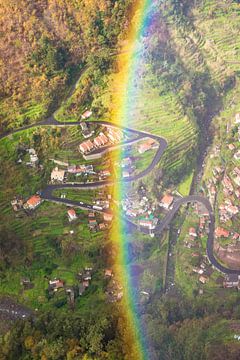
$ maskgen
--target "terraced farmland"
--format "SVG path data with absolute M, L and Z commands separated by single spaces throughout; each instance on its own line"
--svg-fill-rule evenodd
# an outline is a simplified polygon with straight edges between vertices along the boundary
M 239 29 L 240 31 L 239 17 L 240 5 L 232 2 L 208 0 L 209 1 L 202 1 L 201 6 L 194 7 L 193 14 L 193 25 L 194 23 L 196 37 L 204 39 L 202 46 L 202 51 L 203 51 L 208 65 L 211 70 L 212 74 L 216 80 L 222 81 L 226 75 L 230 75 L 240 70 L 240 63 L 239 59 L 240 51 L 240 36 Z

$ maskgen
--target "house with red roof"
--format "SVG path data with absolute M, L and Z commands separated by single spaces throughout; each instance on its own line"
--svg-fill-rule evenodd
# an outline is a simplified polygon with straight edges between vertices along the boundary
M 40 196 L 38 195 L 32 195 L 34 196 L 30 197 L 24 205 L 24 207 L 25 209 L 34 210 L 36 207 L 40 205 L 42 201 Z
M 121 141 L 123 137 L 123 135 L 122 131 L 118 129 L 114 129 L 113 127 L 109 127 L 107 128 L 108 132 L 107 135 L 109 139 L 112 143 L 116 143 Z
M 84 142 L 79 145 L 79 151 L 83 154 L 85 154 L 89 152 L 94 149 L 94 145 L 91 140 L 88 140 Z
M 106 145 L 108 143 L 108 139 L 104 133 L 100 133 L 99 136 L 98 136 L 93 140 L 94 144 L 96 147 L 100 147 Z
M 174 199 L 172 195 L 168 194 L 167 194 L 165 195 L 164 195 L 159 204 L 160 207 L 162 207 L 167 210 L 170 208 L 173 203 Z
M 113 277 L 113 270 L 111 269 L 105 269 L 105 277 L 109 277 L 107 278 L 112 277 Z
M 229 233 L 230 235 L 229 231 L 220 227 L 217 227 L 215 230 L 215 236 L 218 238 L 224 237 L 225 238 L 229 237 Z
M 105 213 L 103 214 L 104 220 L 104 221 L 111 222 L 113 219 L 113 214 L 111 213 Z
M 57 292 L 59 289 L 64 287 L 64 282 L 60 279 L 55 278 L 54 280 L 50 280 L 49 283 L 49 291 L 52 291 Z
M 77 215 L 74 209 L 69 209 L 68 212 L 68 217 L 70 222 L 75 220 L 76 218 L 77 220 Z
M 139 145 L 138 150 L 139 153 L 142 154 L 156 147 L 157 145 L 156 141 L 152 139 L 150 139 L 145 142 Z

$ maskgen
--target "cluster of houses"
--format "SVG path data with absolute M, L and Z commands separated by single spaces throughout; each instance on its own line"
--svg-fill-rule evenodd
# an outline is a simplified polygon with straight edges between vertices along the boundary
M 68 166 L 67 171 L 68 173 L 73 174 L 79 175 L 80 174 L 94 174 L 95 172 L 94 173 L 93 165 L 87 165 L 83 164 L 85 165 L 74 165 Z
M 133 221 L 135 222 L 141 227 L 148 228 L 146 229 L 152 230 L 157 226 L 158 220 L 154 215 L 154 213 L 156 209 L 155 207 L 147 196 L 145 196 L 139 197 L 137 193 L 132 193 L 125 197 L 121 202 L 122 209 L 125 215 Z
M 94 150 L 101 148 L 105 146 L 116 144 L 120 142 L 123 138 L 123 133 L 121 130 L 108 126 L 106 128 L 105 134 L 103 131 L 98 134 L 100 135 L 97 136 L 92 140 L 89 139 L 83 142 L 79 145 L 79 151 L 84 155 L 89 153 Z
M 199 220 L 199 225 L 197 231 L 195 227 L 190 227 L 188 233 L 185 238 L 184 242 L 184 246 L 190 249 L 190 248 L 194 248 L 199 247 L 199 243 L 196 243 L 196 239 L 204 237 L 205 235 L 209 233 L 209 214 L 207 214 L 205 215 L 200 217 Z
M 240 199 L 240 168 L 236 165 L 232 171 L 227 171 L 227 169 L 222 166 L 215 166 L 212 171 L 213 177 L 207 182 L 207 187 L 210 201 L 213 207 L 215 207 L 216 201 L 217 190 L 219 186 L 221 186 L 223 195 L 224 197 L 218 205 L 219 217 L 220 223 L 226 223 L 230 224 L 229 221 L 236 220 L 240 210 L 238 202 Z M 216 238 L 228 238 L 230 235 L 235 241 L 238 237 L 238 234 L 232 231 L 231 233 L 227 230 L 221 227 L 217 227 L 215 234 Z M 229 143 L 227 146 L 228 150 L 232 153 L 232 158 L 235 163 L 240 159 L 240 150 L 238 150 L 235 144 Z M 238 140 L 240 143 L 240 113 L 235 115 L 235 126 L 238 125 Z M 219 158 L 221 150 L 220 146 L 216 146 L 213 151 L 211 158 L 217 157 Z
M 184 242 L 184 246 L 190 249 L 191 248 L 195 248 L 200 246 L 196 243 L 196 239 L 205 237 L 209 232 L 209 225 L 210 221 L 209 218 L 209 214 L 207 210 L 203 204 L 197 203 L 195 212 L 198 214 L 199 218 L 199 222 L 197 230 L 195 227 L 190 227 L 188 233 L 185 238 Z
M 205 256 L 198 267 L 193 267 L 192 271 L 197 274 L 199 275 L 198 280 L 201 284 L 205 284 L 208 282 L 209 278 L 213 272 L 214 271 L 211 266 L 210 266 L 206 257 Z
M 88 138 L 92 136 L 94 134 L 94 130 L 90 129 L 90 127 L 88 123 L 84 122 L 80 122 L 80 125 L 82 132 L 84 138 Z
M 189 228 L 184 240 L 184 247 L 194 250 L 191 254 L 191 258 L 198 258 L 199 266 L 192 267 L 192 272 L 199 275 L 198 279 L 199 283 L 204 284 L 208 281 L 213 271 L 212 267 L 210 266 L 206 255 L 202 256 L 199 250 L 201 246 L 201 242 L 199 240 L 205 236 L 209 233 L 209 228 L 210 220 L 208 211 L 203 204 L 197 202 L 194 206 L 195 209 L 194 212 L 199 217 L 199 221 L 198 225 L 194 227 L 192 226 Z
M 54 293 L 56 293 L 60 290 L 64 290 L 68 297 L 68 299 L 71 305 L 74 305 L 74 303 L 76 295 L 81 296 L 83 295 L 86 290 L 90 285 L 92 278 L 92 271 L 93 269 L 89 267 L 85 267 L 83 271 L 79 272 L 76 277 L 78 281 L 78 285 L 77 287 L 67 286 L 63 280 L 59 278 L 55 278 L 51 280 L 49 280 L 48 285 L 48 291 L 50 295 L 54 295 Z M 78 290 L 78 295 L 76 292 L 76 287 Z
M 235 288 L 239 290 L 240 290 L 240 275 L 236 274 L 230 274 L 226 275 L 224 280 L 223 285 L 226 288 Z
M 35 210 L 43 201 L 40 196 L 41 195 L 36 194 L 32 196 L 28 199 L 25 203 L 23 199 L 19 197 L 15 197 L 11 202 L 12 207 L 15 212 L 19 211 L 20 210 L 30 210 L 28 211 Z
M 12 207 L 15 212 L 19 211 L 19 210 L 23 209 L 24 202 L 22 198 L 18 197 L 15 197 L 11 202 Z
M 218 239 L 226 239 L 230 237 L 233 239 L 231 240 L 238 241 L 240 238 L 240 234 L 234 231 L 230 231 L 221 227 L 217 227 L 215 230 L 215 238 Z
M 60 290 L 65 290 L 65 292 L 69 297 L 73 304 L 76 296 L 83 296 L 86 290 L 90 287 L 92 279 L 93 267 L 85 267 L 83 270 L 77 273 L 76 278 L 78 282 L 77 286 L 71 287 L 67 286 L 63 280 L 59 278 L 55 278 L 51 280 L 49 280 L 48 285 L 48 292 L 52 295 Z M 121 300 L 123 296 L 123 288 L 114 277 L 113 270 L 111 269 L 104 269 L 104 278 L 108 281 L 105 293 L 107 298 L 107 302 L 116 302 Z M 77 288 L 77 293 L 75 292 Z
M 107 168 L 98 172 L 94 171 L 93 165 L 71 165 L 66 168 L 68 169 L 61 169 L 58 167 L 56 167 L 52 170 L 51 175 L 51 182 L 54 183 L 61 183 L 69 181 L 68 176 L 71 175 L 79 176 L 84 175 L 82 176 L 92 175 L 96 175 L 99 180 L 104 180 L 108 178 L 112 175 L 111 171 Z
M 136 166 L 132 164 L 134 163 L 134 157 L 124 157 L 120 162 L 116 162 L 115 165 L 122 169 L 122 177 L 125 178 L 129 177 L 134 171 L 136 168 Z
M 78 286 L 79 292 L 79 296 L 82 296 L 87 289 L 89 288 L 92 278 L 92 273 L 93 269 L 90 267 L 85 267 L 83 271 L 78 273 L 77 276 L 77 278 L 79 282 L 79 288 Z
M 25 163 L 27 166 L 35 168 L 39 165 L 39 159 L 36 150 L 33 148 L 22 148 L 18 150 L 19 154 L 17 162 L 18 164 L 22 164 L 23 162 L 23 158 L 27 153 L 29 157 Z
M 67 180 L 67 174 L 73 174 L 77 176 L 82 175 L 88 174 L 92 174 L 94 173 L 93 166 L 91 165 L 70 165 L 72 166 L 68 166 L 67 169 L 61 169 L 57 167 L 54 168 L 51 173 L 51 182 L 54 183 L 59 182 L 61 183 Z
M 165 194 L 160 201 L 159 206 L 164 209 L 167 210 L 171 209 L 172 206 L 174 201 L 174 197 L 170 194 Z
M 110 212 L 104 212 L 103 214 L 103 218 L 101 222 L 98 221 L 96 217 L 96 213 L 94 211 L 90 211 L 88 214 L 88 224 L 90 231 L 95 232 L 99 230 L 102 231 L 108 228 L 110 222 L 111 223 L 113 219 L 113 214 Z
M 239 213 L 239 209 L 238 206 L 233 205 L 230 199 L 228 198 L 224 200 L 226 201 L 225 202 L 219 205 L 219 211 L 220 221 L 222 222 L 226 222 L 230 220 L 232 218 Z
M 131 221 L 135 222 L 140 228 L 144 228 L 149 230 L 149 234 L 154 237 L 153 231 L 158 224 L 159 220 L 155 215 L 156 211 L 156 207 L 144 193 L 144 195 L 135 193 L 132 193 L 125 197 L 121 202 L 122 209 L 127 218 L 131 219 Z M 174 201 L 174 197 L 170 194 L 165 194 L 161 199 L 158 205 L 163 210 L 170 210 L 172 206 Z

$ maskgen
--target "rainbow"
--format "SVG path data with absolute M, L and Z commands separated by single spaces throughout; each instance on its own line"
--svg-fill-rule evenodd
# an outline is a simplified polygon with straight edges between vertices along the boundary
M 131 127 L 131 115 L 134 108 L 134 98 L 139 90 L 136 84 L 139 80 L 139 73 L 144 52 L 144 43 L 143 39 L 149 28 L 155 12 L 155 5 L 153 0 L 140 0 L 135 3 L 132 13 L 130 29 L 128 29 L 128 34 L 127 39 L 122 47 L 117 62 L 117 72 L 114 77 L 112 85 L 113 92 L 112 97 L 111 121 L 116 124 L 122 126 Z M 141 323 L 137 306 L 136 295 L 134 292 L 134 285 L 132 281 L 131 272 L 129 265 L 129 259 L 128 240 L 125 234 L 125 226 L 121 219 L 120 210 L 116 210 L 114 226 L 111 232 L 111 240 L 117 250 L 117 254 L 115 264 L 115 272 L 123 286 L 124 292 L 123 305 L 124 317 L 127 322 L 127 328 L 128 338 L 126 342 L 131 343 L 131 348 L 126 356 L 128 360 L 132 359 L 135 360 L 149 359 L 147 348 L 147 343 L 145 331 Z M 126 190 L 126 183 L 117 182 L 114 188 L 114 198 L 120 203 Z M 120 88 L 122 96 L 114 95 L 114 91 Z M 119 160 L 124 156 L 123 151 L 119 151 Z

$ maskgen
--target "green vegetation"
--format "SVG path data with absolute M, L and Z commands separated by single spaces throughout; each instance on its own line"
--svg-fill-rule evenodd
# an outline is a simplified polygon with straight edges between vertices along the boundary
M 179 193 L 183 196 L 188 196 L 190 192 L 192 182 L 194 174 L 195 173 L 191 173 L 191 174 L 184 178 L 182 182 L 180 184 L 178 188 Z
M 209 135 L 215 134 L 214 145 L 221 143 L 220 158 L 207 160 L 204 178 L 203 189 L 211 176 L 213 166 L 223 165 L 231 172 L 234 165 L 230 151 L 222 149 L 226 141 L 231 142 L 239 149 L 236 127 L 227 132 L 226 123 L 232 125 L 234 114 L 239 111 L 239 1 L 223 0 L 180 1 L 168 0 L 160 4 L 149 31 L 144 57 L 139 65 L 142 80 L 139 90 L 126 93 L 121 85 L 122 73 L 114 63 L 120 42 L 124 37 L 123 31 L 129 22 L 128 13 L 132 1 L 109 1 L 67 0 L 58 4 L 39 0 L 34 5 L 22 0 L 9 6 L 2 0 L 1 22 L 3 27 L 0 45 L 3 55 L 0 77 L 0 130 L 4 131 L 43 119 L 55 112 L 56 119 L 63 122 L 80 120 L 81 112 L 91 108 L 94 119 L 111 118 L 116 111 L 116 101 L 120 97 L 134 105 L 133 112 L 130 105 L 126 126 L 162 135 L 169 143 L 160 165 L 144 180 L 156 202 L 165 190 L 177 188 L 184 197 L 189 193 L 198 156 L 206 151 Z M 76 148 L 83 138 L 77 126 L 63 130 L 52 127 L 42 127 L 16 134 L 0 141 L 0 209 L 1 213 L 0 236 L 0 295 L 9 295 L 33 309 L 37 308 L 34 321 L 17 322 L 9 333 L 0 339 L 0 358 L 4 360 L 27 359 L 85 359 L 137 360 L 129 345 L 132 341 L 119 305 L 106 303 L 106 282 L 103 275 L 105 266 L 112 263 L 115 252 L 108 238 L 108 232 L 90 232 L 86 213 L 78 209 L 76 221 L 69 223 L 66 206 L 43 202 L 35 212 L 13 211 L 9 202 L 18 194 L 25 199 L 45 187 L 54 166 L 52 158 L 72 164 L 85 163 Z M 198 218 L 189 210 L 173 254 L 175 262 L 175 286 L 164 295 L 166 259 L 170 237 L 168 232 L 160 239 L 133 232 L 126 235 L 129 248 L 129 263 L 141 272 L 139 289 L 149 293 L 149 299 L 143 302 L 142 318 L 151 342 L 151 357 L 176 360 L 203 360 L 240 359 L 239 345 L 234 336 L 239 330 L 239 294 L 234 290 L 222 289 L 222 276 L 212 269 L 207 284 L 199 284 L 199 274 L 193 273 L 192 268 L 201 266 L 206 249 L 206 235 L 197 238 L 192 248 L 187 247 L 185 241 L 190 226 L 197 226 Z M 52 296 L 46 291 L 49 279 L 59 277 L 74 288 L 79 283 L 75 275 L 86 266 L 93 267 L 92 284 L 82 297 L 77 296 L 74 312 L 70 312 L 65 292 L 60 290 Z M 96 192 L 81 192 L 73 190 L 59 190 L 56 195 L 92 203 Z M 24 149 L 33 147 L 37 152 L 41 167 L 26 167 L 28 155 Z M 152 151 L 137 161 L 137 171 L 145 168 L 154 156 Z M 29 277 L 34 287 L 25 290 L 20 283 L 21 277 Z M 238 218 L 227 224 L 230 229 L 240 222 Z M 216 202 L 223 201 L 222 185 Z M 211 118 L 216 115 L 213 128 L 209 126 Z M 181 221 L 177 219 L 173 226 L 181 226 Z M 116 78 L 120 78 L 119 87 L 115 87 Z M 191 256 L 196 251 L 200 256 Z M 137 189 L 138 182 L 132 185 Z
M 1 141 L 0 145 L 1 167 L 1 195 L 0 200 L 1 216 L 1 259 L 0 263 L 1 269 L 1 277 L 0 294 L 11 295 L 32 308 L 49 309 L 54 305 L 56 299 L 47 299 L 46 294 L 49 278 L 60 277 L 69 285 L 77 284 L 76 275 L 85 266 L 95 266 L 95 270 L 99 271 L 104 265 L 100 257 L 98 262 L 98 251 L 102 246 L 103 232 L 91 233 L 87 226 L 88 220 L 85 212 L 77 210 L 78 219 L 72 223 L 68 222 L 67 207 L 46 202 L 40 205 L 38 209 L 31 213 L 21 211 L 14 213 L 10 203 L 16 195 L 21 196 L 25 200 L 39 190 L 43 189 L 49 180 L 50 172 L 54 165 L 50 158 L 67 152 L 69 161 L 76 151 L 76 143 L 81 137 L 78 129 L 70 128 L 66 130 L 36 128 L 16 134 Z M 31 168 L 26 165 L 23 149 L 34 147 L 38 155 L 41 167 Z M 34 285 L 32 289 L 23 291 L 20 281 L 22 277 L 29 277 Z M 99 299 L 103 296 L 99 292 L 101 288 L 101 276 L 97 276 Z M 94 193 L 86 192 L 87 197 L 91 200 Z M 93 292 L 88 295 L 93 299 L 97 296 Z M 16 163 L 20 156 L 23 161 L 21 164 Z M 9 249 L 15 249 L 10 254 Z
M 83 71 L 89 68 L 91 72 L 87 79 L 88 84 L 87 91 L 83 97 L 77 100 L 89 104 L 101 85 L 103 76 L 109 71 L 116 52 L 117 43 L 122 39 L 123 33 L 122 29 L 126 27 L 128 20 L 128 13 L 131 3 L 127 0 L 114 5 L 110 2 L 96 2 L 85 0 L 67 1 L 58 6 L 54 3 L 47 3 L 43 0 L 39 0 L 32 6 L 25 0 L 21 0 L 13 6 L 8 6 L 5 1 L 1 0 L 1 6 L 2 10 L 0 18 L 3 35 L 0 40 L 0 47 L 2 51 L 0 78 L 0 131 L 4 131 L 41 120 L 56 110 L 62 100 L 71 93 L 72 85 Z M 75 111 L 79 112 L 79 104 L 75 103 Z

